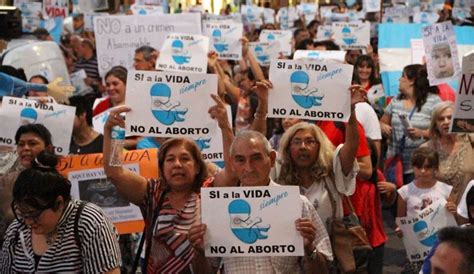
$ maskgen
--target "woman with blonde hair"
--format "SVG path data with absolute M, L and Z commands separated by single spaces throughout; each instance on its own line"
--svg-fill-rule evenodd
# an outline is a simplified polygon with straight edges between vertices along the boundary
M 474 178 L 474 134 L 462 134 L 450 133 L 449 129 L 452 118 L 454 106 L 451 102 L 441 102 L 435 106 L 433 113 L 429 130 L 431 136 L 431 140 L 422 145 L 428 147 L 438 152 L 440 161 L 439 170 L 436 175 L 437 179 L 454 187 L 450 196 L 451 201 L 458 205 L 468 182 Z

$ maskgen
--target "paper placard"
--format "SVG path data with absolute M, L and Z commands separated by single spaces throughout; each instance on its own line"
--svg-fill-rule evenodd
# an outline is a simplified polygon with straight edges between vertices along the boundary
M 263 8 L 251 5 L 241 5 L 241 9 L 240 10 L 243 17 L 245 19 L 244 22 L 247 25 L 255 25 L 256 28 L 259 28 L 263 23 L 262 16 L 263 18 Z
M 425 27 L 422 30 L 423 41 L 425 50 L 426 60 L 428 72 L 428 79 L 431 86 L 438 85 L 442 83 L 446 83 L 457 78 L 461 70 L 459 62 L 455 35 L 452 23 L 448 21 L 445 22 Z
M 192 138 L 216 136 L 211 131 L 219 131 L 217 123 L 208 116 L 207 111 L 214 103 L 210 95 L 217 94 L 217 74 L 205 74 L 169 72 L 133 71 L 128 72 L 127 89 L 135 91 L 126 94 L 126 103 L 132 110 L 126 115 L 126 133 L 134 135 L 164 137 L 181 137 L 186 136 Z
M 334 22 L 332 25 L 332 29 L 334 33 L 334 38 L 336 43 L 341 46 L 342 49 L 365 49 L 370 43 L 370 22 L 360 23 L 350 23 Z
M 0 132 L 0 145 L 15 147 L 16 145 L 14 140 L 15 134 L 19 127 L 24 124 L 35 123 L 43 124 L 51 133 L 53 145 L 56 153 L 60 155 L 68 155 L 75 114 L 75 107 L 49 103 L 43 104 L 33 100 L 4 96 L 2 102 L 2 106 L 0 114 L 2 125 L 2 129 Z
M 363 0 L 363 7 L 366 12 L 379 12 L 381 9 L 381 1 L 377 0 Z
M 16 7 L 21 10 L 22 22 L 22 28 L 23 32 L 31 33 L 39 27 L 40 23 L 40 17 L 42 13 L 42 3 L 40 2 L 20 2 L 16 1 L 15 4 Z
M 243 33 L 243 24 L 230 21 L 203 21 L 203 35 L 205 35 L 209 38 L 210 44 L 210 49 L 215 51 L 218 55 L 218 58 L 224 60 L 238 60 L 242 59 L 242 44 L 241 40 Z
M 59 17 L 66 18 L 68 15 L 68 9 L 69 11 L 68 3 L 69 5 L 69 0 L 43 0 L 44 9 L 43 11 L 46 16 L 51 17 Z
M 295 222 L 302 215 L 302 203 L 297 186 L 276 186 L 274 187 L 241 187 L 201 188 L 201 210 L 202 222 L 207 225 L 204 247 L 206 257 L 234 257 L 257 256 L 304 256 L 303 238 L 296 229 Z
M 291 31 L 287 30 L 262 30 L 259 37 L 259 41 L 262 42 L 275 42 L 275 41 L 279 42 L 280 50 L 284 55 L 289 56 L 291 55 L 292 51 L 292 41 L 293 35 Z
M 279 57 L 280 49 L 280 43 L 276 41 L 274 42 L 250 42 L 249 45 L 249 50 L 251 50 L 258 62 L 261 66 L 269 66 L 272 59 L 276 59 Z
M 164 14 L 164 12 L 163 7 L 154 5 L 144 5 L 134 4 L 132 5 L 131 5 L 130 9 L 134 15 L 147 15 L 160 14 Z
M 194 13 L 186 14 L 171 14 L 139 16 L 139 15 L 94 17 L 94 30 L 96 37 L 97 56 L 100 76 L 104 76 L 113 66 L 121 65 L 129 69 L 133 67 L 134 52 L 137 48 L 147 45 L 159 50 L 164 42 L 168 34 L 173 33 L 201 34 L 201 27 L 200 14 Z
M 462 73 L 460 78 L 458 91 L 456 95 L 455 106 L 451 123 L 450 128 L 450 132 L 457 133 L 474 133 L 474 52 L 472 52 L 467 55 L 463 57 L 463 64 Z
M 439 16 L 437 13 L 433 12 L 428 12 L 424 11 L 426 12 L 419 12 L 414 14 L 413 21 L 414 23 L 429 24 L 434 24 L 438 21 L 439 17 Z
M 351 84 L 353 70 L 353 66 L 346 64 L 341 64 L 334 62 L 329 62 L 306 60 L 274 60 L 270 67 L 270 80 L 273 84 L 273 89 L 269 92 L 268 117 L 287 118 L 296 118 L 314 120 L 321 120 L 348 121 L 350 114 L 350 93 L 348 90 Z
M 277 19 L 280 25 L 280 29 L 284 30 L 293 28 L 294 24 L 294 21 L 298 19 L 299 18 L 295 7 L 281 7 L 278 11 L 277 15 Z
M 331 60 L 343 63 L 345 60 L 346 51 L 339 51 L 329 50 L 325 51 L 309 50 L 296 50 L 293 57 L 294 60 L 305 59 L 327 60 Z
M 102 13 L 96 12 L 98 13 L 92 12 L 88 13 L 85 13 L 84 16 L 84 31 L 88 31 L 93 32 L 94 30 L 94 17 L 99 16 L 107 16 L 110 14 L 101 12 Z
M 86 73 L 84 69 L 82 69 L 77 71 L 70 74 L 70 80 L 71 84 L 75 87 L 75 91 L 74 94 L 76 95 L 81 94 L 85 94 L 90 92 L 94 92 L 92 88 L 86 85 L 85 80 L 87 77 Z
M 299 17 L 304 16 L 306 22 L 308 23 L 315 19 L 318 12 L 318 5 L 313 3 L 300 3 L 302 4 L 297 5 L 297 10 L 300 15 L 301 16 Z
M 411 58 L 412 64 L 424 64 L 425 62 L 425 51 L 423 41 L 422 39 L 410 39 L 411 51 Z
M 317 30 L 316 40 L 319 41 L 330 40 L 334 33 L 331 25 L 321 25 L 319 26 L 318 27 L 318 32 Z
M 412 262 L 416 262 L 423 261 L 437 241 L 437 232 L 444 227 L 457 225 L 453 215 L 445 208 L 446 201 L 436 201 L 415 216 L 396 218 L 396 222 L 402 231 L 403 233 L 403 241 L 408 258 Z
M 264 8 L 263 13 L 263 19 L 265 24 L 275 24 L 275 10 L 270 8 Z
M 160 55 L 156 63 L 156 70 L 173 71 L 179 71 L 197 73 L 207 73 L 207 55 L 209 48 L 209 38 L 201 35 L 195 35 L 175 33 L 168 35 L 160 51 Z

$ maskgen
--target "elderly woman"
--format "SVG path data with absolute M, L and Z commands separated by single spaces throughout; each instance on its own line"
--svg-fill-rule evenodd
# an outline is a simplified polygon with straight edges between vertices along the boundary
M 438 95 L 438 87 L 431 87 L 427 78 L 427 71 L 424 66 L 416 64 L 417 65 L 409 65 L 404 68 L 403 73 L 399 81 L 399 88 L 400 94 L 395 98 L 391 102 L 386 108 L 384 114 L 380 120 L 382 134 L 390 140 L 387 153 L 388 157 L 400 154 L 402 159 L 404 172 L 403 179 L 404 184 L 408 184 L 415 178 L 411 164 L 411 156 L 414 150 L 420 146 L 429 136 L 428 128 L 431 121 L 432 110 L 435 105 L 441 101 Z M 407 119 L 410 123 L 409 127 L 403 124 Z
M 93 273 L 120 273 L 119 269 L 121 261 L 118 243 L 118 235 L 113 225 L 105 216 L 101 209 L 91 203 L 87 203 L 71 199 L 70 191 L 71 187 L 70 182 L 56 171 L 55 167 L 59 159 L 54 155 L 44 151 L 38 155 L 29 168 L 21 172 L 16 181 L 13 190 L 13 201 L 11 206 L 16 218 L 7 230 L 0 257 L 0 272 L 5 273 L 9 272 L 20 273 L 46 272 Z
M 440 181 L 447 183 L 453 187 L 450 197 L 451 201 L 458 205 L 466 187 L 469 181 L 474 179 L 474 134 L 459 134 L 449 133 L 449 129 L 452 118 L 454 105 L 450 102 L 441 102 L 434 108 L 429 131 L 432 139 L 423 145 L 433 149 L 438 152 L 440 159 L 439 171 L 436 174 L 436 178 Z

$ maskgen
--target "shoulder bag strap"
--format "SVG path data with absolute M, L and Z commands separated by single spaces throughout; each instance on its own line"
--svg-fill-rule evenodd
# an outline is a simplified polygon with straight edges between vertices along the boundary
M 401 153 L 404 149 L 406 140 L 406 136 L 404 133 L 400 141 L 400 146 L 398 155 L 399 154 L 401 154 Z M 416 104 L 412 109 L 409 114 L 408 119 L 411 120 L 411 118 L 412 118 L 414 114 L 416 109 Z
M 335 198 L 334 193 L 332 193 L 331 189 L 328 185 L 327 178 L 327 176 L 323 178 L 324 182 L 324 186 L 328 192 L 328 195 L 331 203 L 332 211 L 332 218 L 334 218 L 336 217 L 337 207 L 337 202 Z

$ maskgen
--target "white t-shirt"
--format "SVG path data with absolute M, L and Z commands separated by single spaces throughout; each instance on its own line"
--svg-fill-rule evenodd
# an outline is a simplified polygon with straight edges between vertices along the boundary
M 467 194 L 471 188 L 472 187 L 474 187 L 474 180 L 471 180 L 466 187 L 461 199 L 457 208 L 457 213 L 462 217 L 466 219 L 468 219 L 468 211 L 467 204 L 466 200 Z
M 429 188 L 418 188 L 414 182 L 411 183 L 402 187 L 398 190 L 398 193 L 401 197 L 406 202 L 407 216 L 412 216 L 417 214 L 428 206 L 435 202 L 439 200 L 443 201 L 447 201 L 453 187 L 438 180 L 433 187 Z
M 355 105 L 355 110 L 357 119 L 364 129 L 366 136 L 373 140 L 382 140 L 380 123 L 376 113 L 372 106 L 365 102 L 360 102 Z

